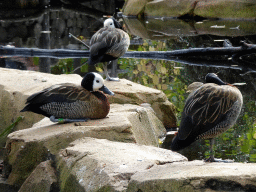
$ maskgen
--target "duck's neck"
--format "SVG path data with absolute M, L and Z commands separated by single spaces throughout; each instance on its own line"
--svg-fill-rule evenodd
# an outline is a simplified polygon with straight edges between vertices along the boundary
M 107 99 L 106 95 L 99 91 L 93 91 L 95 92 L 90 92 L 94 95 L 101 101 L 101 111 L 100 109 L 101 114 L 98 114 L 103 117 L 101 118 L 107 117 L 105 116 L 109 113 L 110 107 L 110 103 L 109 105 L 108 98 Z
M 94 92 L 90 92 L 97 97 L 99 99 L 105 102 L 108 102 L 108 100 L 106 96 L 106 95 L 99 91 L 92 91 Z
M 206 80 L 206 83 L 214 83 L 218 85 L 227 85 L 227 83 L 226 83 L 220 79 L 220 78 L 215 76 L 215 77 L 208 76 Z

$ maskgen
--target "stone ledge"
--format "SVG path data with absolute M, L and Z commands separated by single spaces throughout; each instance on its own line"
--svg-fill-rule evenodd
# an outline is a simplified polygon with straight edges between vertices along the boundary
M 169 164 L 154 166 L 150 169 L 146 170 L 136 173 L 131 177 L 131 181 L 129 182 L 128 191 L 154 192 L 157 191 L 189 191 L 193 192 L 206 191 L 256 191 L 256 168 L 255 164 L 251 163 L 206 163 L 202 161 L 191 161 L 189 162 L 176 162 Z

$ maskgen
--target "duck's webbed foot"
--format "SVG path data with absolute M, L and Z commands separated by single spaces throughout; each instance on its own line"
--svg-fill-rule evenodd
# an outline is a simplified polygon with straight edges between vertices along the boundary
M 70 119 L 56 118 L 53 116 L 51 116 L 50 119 L 52 122 L 59 123 L 65 123 L 80 122 L 85 122 L 89 120 L 89 118 L 81 119 Z
M 207 159 L 203 161 L 206 162 L 216 162 L 216 160 L 215 160 L 213 155 L 212 155 Z
M 117 76 L 116 78 L 107 76 L 106 79 L 106 80 L 111 81 L 120 81 L 120 80 Z
M 227 163 L 234 163 L 234 160 L 228 159 L 222 160 L 224 159 L 218 158 L 209 157 L 208 159 L 204 160 L 204 162 L 212 162 Z

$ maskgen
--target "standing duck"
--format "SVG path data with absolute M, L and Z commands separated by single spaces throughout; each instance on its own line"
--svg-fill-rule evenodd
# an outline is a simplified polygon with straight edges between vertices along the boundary
M 109 112 L 110 108 L 110 105 L 107 98 L 101 91 L 105 93 L 110 95 L 114 95 L 103 83 L 103 78 L 99 74 L 95 73 L 87 73 L 84 77 L 81 83 L 81 86 L 69 83 L 57 84 L 43 90 L 28 97 L 26 104 L 27 104 L 21 112 L 29 111 L 49 117 L 52 122 L 58 122 L 62 123 L 73 122 L 86 121 L 89 119 L 96 119 L 105 118 Z
M 128 49 L 130 43 L 130 39 L 128 35 L 125 31 L 123 31 L 122 27 L 118 21 L 117 21 L 113 18 L 109 18 L 104 21 L 104 27 L 97 31 L 92 37 L 90 41 L 90 56 L 88 62 L 89 65 L 94 65 L 100 62 L 104 62 L 104 70 L 106 77 L 107 80 L 117 81 L 120 79 L 116 78 L 112 78 L 108 75 L 107 68 L 107 62 L 115 60 L 125 54 L 125 53 Z
M 189 95 L 186 101 L 181 120 L 180 127 L 177 134 L 174 138 L 171 145 L 171 150 L 178 151 L 188 146 L 195 141 L 201 139 L 210 139 L 210 157 L 205 161 L 210 162 L 215 162 L 213 151 L 214 138 L 221 134 L 234 125 L 240 113 L 242 106 L 243 102 L 243 98 L 241 92 L 235 87 L 222 81 L 215 73 L 210 73 L 205 76 L 206 84 L 199 83 L 195 83 L 191 84 L 188 88 L 193 90 Z

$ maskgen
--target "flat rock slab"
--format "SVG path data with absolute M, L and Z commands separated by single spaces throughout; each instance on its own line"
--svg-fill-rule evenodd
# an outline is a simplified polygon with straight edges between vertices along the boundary
M 256 191 L 256 168 L 255 164 L 251 163 L 206 163 L 202 161 L 192 161 L 190 162 L 178 162 L 167 164 L 162 165 L 154 166 L 150 169 L 135 173 L 131 178 L 127 191 L 155 192 L 156 191 Z
M 91 137 L 108 139 L 114 141 L 129 142 L 141 144 L 159 146 L 159 139 L 165 136 L 166 130 L 160 120 L 157 118 L 152 110 L 139 106 L 127 104 L 122 105 L 120 104 L 111 104 L 110 112 L 107 117 L 103 119 L 89 120 L 86 122 L 60 124 L 51 122 L 49 118 L 45 118 L 39 122 L 33 125 L 33 127 L 29 129 L 20 130 L 12 133 L 8 136 L 9 142 L 15 141 L 30 142 L 43 142 L 48 149 L 53 153 L 56 153 L 59 149 L 67 146 L 70 142 L 82 137 Z
M 58 163 L 59 167 L 61 182 L 61 191 L 78 191 L 81 187 L 85 191 L 122 191 L 126 190 L 131 176 L 149 169 L 153 166 L 157 166 L 157 164 L 162 164 L 180 161 L 186 161 L 187 158 L 175 152 L 151 146 L 140 145 L 129 143 L 124 143 L 114 142 L 103 139 L 83 138 L 76 141 L 70 144 L 71 146 L 61 151 L 60 154 Z

